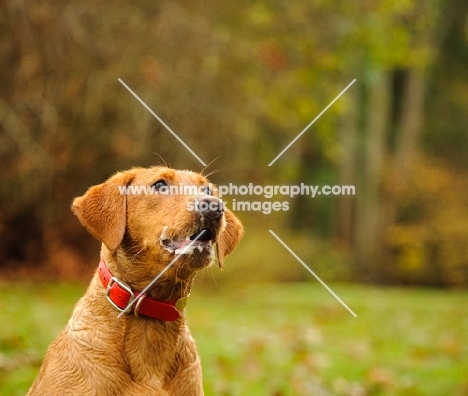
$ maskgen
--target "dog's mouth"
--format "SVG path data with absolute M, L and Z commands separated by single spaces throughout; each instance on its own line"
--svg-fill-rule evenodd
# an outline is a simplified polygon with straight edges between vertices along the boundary
M 174 238 L 169 238 L 167 230 L 169 228 L 165 225 L 160 237 L 160 245 L 166 250 L 177 255 L 191 255 L 195 253 L 212 253 L 215 236 L 214 232 L 208 229 L 200 229 L 182 239 Z

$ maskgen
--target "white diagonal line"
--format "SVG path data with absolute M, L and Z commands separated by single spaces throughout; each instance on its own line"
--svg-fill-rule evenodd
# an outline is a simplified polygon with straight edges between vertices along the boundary
M 148 107 L 144 101 L 140 99 L 138 95 L 130 88 L 119 78 L 118 81 L 137 99 L 155 118 L 174 136 L 192 155 L 201 163 L 205 166 L 206 166 L 205 162 L 181 139 L 157 114 L 153 112 L 151 108 Z
M 289 247 L 271 230 L 268 231 L 289 251 L 307 270 L 326 288 L 354 317 L 358 316 L 343 302 L 339 296 L 330 289 L 326 283 L 321 280 L 315 273 L 315 272 L 310 269 Z
M 180 258 L 181 254 L 182 255 L 202 236 L 205 231 L 206 230 L 202 230 L 199 235 L 186 246 L 182 249 L 181 253 L 180 253 L 159 273 L 138 295 L 143 296 L 150 287 Z M 134 301 L 130 301 L 126 308 L 118 315 L 118 319 L 119 318 L 131 307 L 134 302 L 135 304 L 135 299 Z
M 335 97 L 335 99 L 311 122 L 296 136 L 296 138 L 291 141 L 288 146 L 283 149 L 277 156 L 268 166 L 271 166 L 280 156 L 284 154 L 284 152 L 290 148 L 309 128 L 311 126 L 328 110 L 328 108 L 332 106 L 336 100 L 338 100 L 346 91 L 356 80 L 355 78 L 345 89 L 341 91 L 339 95 Z

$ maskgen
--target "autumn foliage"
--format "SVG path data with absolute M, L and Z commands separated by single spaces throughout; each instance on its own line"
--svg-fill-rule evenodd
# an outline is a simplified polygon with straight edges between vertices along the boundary
M 10 1 L 0 3 L 0 259 L 3 276 L 22 274 L 21 268 L 32 268 L 51 277 L 75 277 L 96 248 L 69 212 L 71 199 L 116 171 L 135 165 L 148 166 L 166 160 L 172 167 L 198 170 L 202 167 L 118 81 L 121 77 L 207 163 L 219 157 L 211 167 L 223 170 L 212 178 L 216 182 L 295 183 L 356 185 L 357 196 L 331 199 L 297 199 L 291 203 L 291 209 L 273 223 L 326 242 L 329 250 L 339 251 L 350 261 L 355 280 L 447 286 L 468 286 L 468 229 L 465 193 L 468 177 L 466 124 L 468 47 L 464 25 L 468 5 L 453 1 L 419 1 L 327 2 L 295 0 L 287 2 L 261 1 L 220 2 L 124 1 L 103 2 L 42 0 Z M 357 82 L 271 168 L 266 165 L 354 78 Z M 272 223 L 271 217 L 245 216 L 246 225 Z

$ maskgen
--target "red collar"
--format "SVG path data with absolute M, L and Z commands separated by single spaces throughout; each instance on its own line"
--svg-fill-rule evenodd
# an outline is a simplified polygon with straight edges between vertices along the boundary
M 133 312 L 137 317 L 139 314 L 165 321 L 174 321 L 180 317 L 180 313 L 185 307 L 188 296 L 180 299 L 164 302 L 153 299 L 144 295 L 140 297 L 140 292 L 134 291 L 125 283 L 114 277 L 102 259 L 98 268 L 100 278 L 103 285 L 106 290 L 106 298 L 118 311 L 123 312 L 131 301 L 133 302 L 130 309 L 126 311 L 128 313 Z

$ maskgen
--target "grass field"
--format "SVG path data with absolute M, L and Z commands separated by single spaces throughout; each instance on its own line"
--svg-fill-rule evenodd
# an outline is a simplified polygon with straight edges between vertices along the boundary
M 468 395 L 468 292 L 415 289 L 378 288 L 332 284 L 332 289 L 358 314 L 356 319 L 318 284 L 312 283 L 225 285 L 215 289 L 196 287 L 187 308 L 190 327 L 202 357 L 206 395 L 263 395 L 267 396 L 318 395 L 410 395 L 459 396 Z M 81 284 L 0 285 L 0 396 L 24 395 L 36 374 L 47 345 L 64 326 L 78 297 L 82 295 L 86 286 Z

